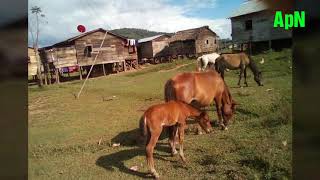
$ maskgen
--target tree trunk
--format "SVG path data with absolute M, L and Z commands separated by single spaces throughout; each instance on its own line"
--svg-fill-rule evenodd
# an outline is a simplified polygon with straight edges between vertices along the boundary
M 39 58 L 38 57 L 38 48 L 36 47 L 34 48 L 35 52 L 35 55 L 37 63 L 37 70 L 38 82 L 38 86 L 41 87 L 43 86 L 43 81 L 41 71 L 41 63 Z
M 42 77 L 41 72 L 41 61 L 38 57 L 38 41 L 39 31 L 39 27 L 38 14 L 36 14 L 36 24 L 37 22 L 36 26 L 37 24 L 36 40 L 34 50 L 35 50 L 35 54 L 37 62 L 38 68 L 38 81 L 39 79 L 38 83 L 39 87 L 42 87 L 43 85 Z

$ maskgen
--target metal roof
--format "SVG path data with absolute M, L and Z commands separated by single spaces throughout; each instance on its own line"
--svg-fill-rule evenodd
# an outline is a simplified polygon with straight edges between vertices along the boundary
M 68 39 L 54 44 L 53 45 L 40 48 L 38 49 L 50 49 L 56 46 L 60 46 L 67 45 L 78 39 L 88 35 L 99 31 L 103 32 L 107 32 L 107 33 L 120 38 L 122 39 L 126 39 L 128 38 L 114 33 L 113 33 L 102 28 L 100 28 L 90 31 L 81 34 Z
M 266 3 L 262 0 L 249 0 L 241 4 L 239 8 L 234 11 L 233 12 L 230 16 L 229 18 L 231 18 L 247 14 L 251 14 L 252 13 L 261 11 L 269 9 Z
M 138 43 L 141 43 L 151 41 L 155 39 L 164 35 L 165 34 L 159 34 L 161 35 L 157 35 L 145 38 L 141 39 L 138 40 Z

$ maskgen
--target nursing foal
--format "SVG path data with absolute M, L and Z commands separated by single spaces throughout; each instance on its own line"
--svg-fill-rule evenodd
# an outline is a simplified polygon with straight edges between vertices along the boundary
M 154 105 L 147 109 L 144 114 L 141 118 L 140 123 L 140 127 L 141 133 L 143 137 L 147 137 L 146 148 L 146 154 L 147 162 L 150 172 L 156 177 L 154 178 L 159 178 L 159 175 L 156 171 L 154 167 L 153 151 L 155 146 L 162 131 L 164 126 L 170 126 L 171 129 L 169 137 L 169 143 L 172 149 L 172 155 L 177 154 L 175 147 L 175 136 L 178 135 L 179 141 L 179 154 L 183 162 L 187 161 L 184 156 L 183 149 L 184 132 L 186 125 L 186 119 L 189 117 L 193 117 L 198 122 L 205 132 L 209 133 L 212 129 L 209 118 L 207 114 L 185 103 L 177 101 L 169 101 L 169 102 L 161 104 Z

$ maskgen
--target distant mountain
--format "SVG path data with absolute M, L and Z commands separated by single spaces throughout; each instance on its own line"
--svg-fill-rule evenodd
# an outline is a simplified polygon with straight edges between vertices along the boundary
M 173 33 L 158 32 L 146 30 L 145 29 L 129 28 L 120 28 L 122 29 L 117 29 L 111 30 L 111 32 L 119 35 L 127 37 L 131 39 L 139 39 L 144 38 L 161 34 L 165 34 L 172 35 Z

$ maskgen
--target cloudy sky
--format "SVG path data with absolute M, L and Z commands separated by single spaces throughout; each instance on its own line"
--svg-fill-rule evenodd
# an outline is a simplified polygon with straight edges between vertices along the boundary
M 85 25 L 88 31 L 100 27 L 111 30 L 125 27 L 130 28 L 140 28 L 154 31 L 169 32 L 175 32 L 180 30 L 208 25 L 214 31 L 222 38 L 231 38 L 231 25 L 230 20 L 226 18 L 244 1 L 242 0 L 53 0 L 29 0 L 29 11 L 32 6 L 39 6 L 45 15 L 42 19 L 40 37 L 40 46 L 46 46 L 66 39 L 79 34 L 76 29 L 77 25 L 81 24 Z M 29 25 L 30 31 L 34 30 L 33 25 L 35 20 L 34 15 L 29 12 Z M 31 44 L 32 38 L 29 32 L 29 46 Z

